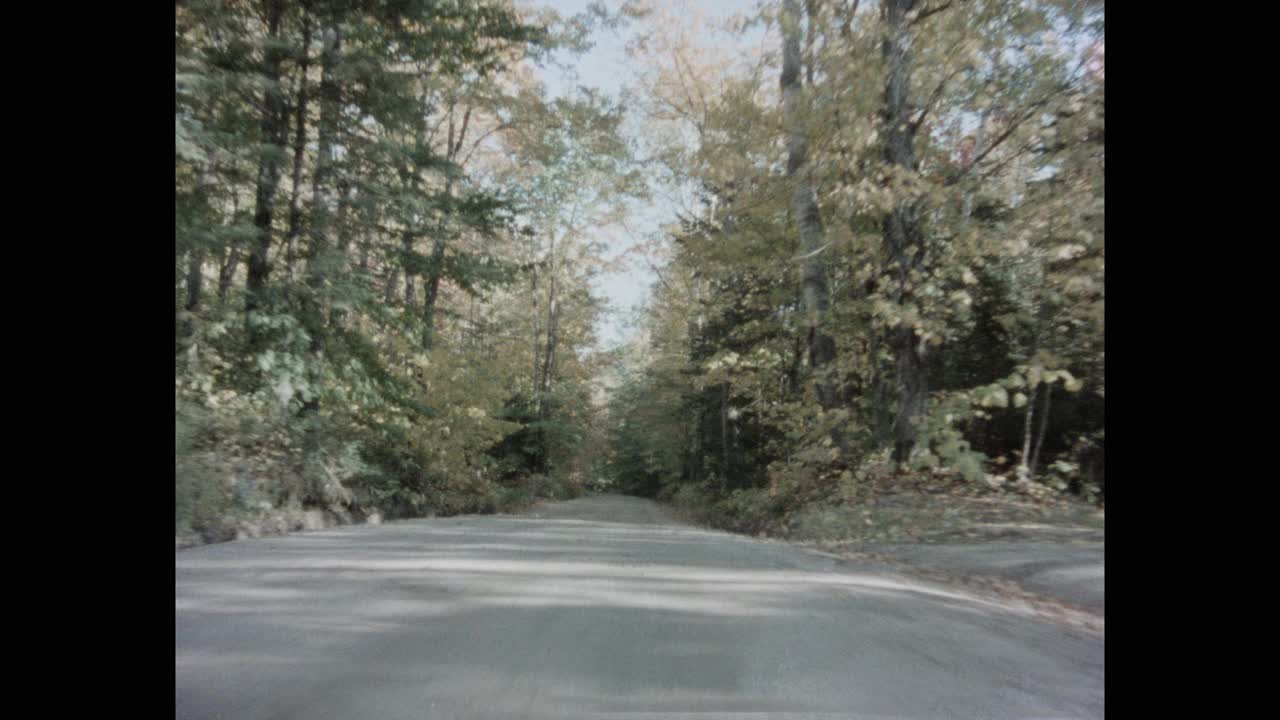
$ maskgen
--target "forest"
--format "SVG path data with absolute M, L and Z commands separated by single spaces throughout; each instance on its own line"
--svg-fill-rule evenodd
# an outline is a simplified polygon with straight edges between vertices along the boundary
M 580 13 L 514 0 L 178 0 L 175 17 L 175 266 L 176 532 L 181 546 L 339 523 L 521 510 L 537 502 L 604 490 L 654 498 L 713 525 L 744 532 L 788 535 L 801 526 L 834 536 L 886 493 L 922 492 L 1098 507 L 1105 503 L 1104 3 L 1084 0 L 763 0 L 709 34 L 670 4 L 641 0 L 587 5 Z M 547 77 L 625 29 L 631 74 L 622 93 L 581 84 L 553 85 Z M 621 314 L 600 288 L 621 271 L 645 278 L 650 292 L 618 344 L 603 338 Z M 619 254 L 605 229 L 634 226 L 640 205 L 665 219 Z

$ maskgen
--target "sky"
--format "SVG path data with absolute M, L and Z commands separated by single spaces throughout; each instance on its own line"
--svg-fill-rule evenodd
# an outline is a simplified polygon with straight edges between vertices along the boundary
M 624 88 L 635 83 L 636 76 L 625 50 L 628 40 L 635 36 L 638 26 L 634 23 L 616 30 L 601 29 L 591 37 L 596 46 L 573 63 L 576 79 L 553 68 L 543 70 L 543 79 L 552 94 L 565 94 L 577 85 L 597 88 L 618 100 Z M 650 285 L 656 281 L 654 273 L 644 261 L 631 257 L 622 269 L 602 275 L 596 283 L 598 294 L 607 300 L 610 310 L 597 328 L 600 349 L 611 348 L 623 344 L 630 333 L 629 320 L 649 296 Z M 599 229 L 599 234 L 595 239 L 607 244 L 610 259 L 617 258 L 638 241 L 659 231 L 663 225 L 675 220 L 675 212 L 660 201 L 648 202 L 633 202 L 624 225 Z M 736 14 L 751 15 L 759 0 L 652 0 L 651 5 L 691 18 L 700 13 L 709 21 L 725 20 Z M 584 12 L 591 0 L 531 0 L 530 5 L 549 7 L 566 17 Z M 623 0 L 604 0 L 607 6 L 615 12 Z

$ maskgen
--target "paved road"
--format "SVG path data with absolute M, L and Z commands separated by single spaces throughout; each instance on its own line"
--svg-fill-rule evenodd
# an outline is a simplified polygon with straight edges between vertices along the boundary
M 176 717 L 181 718 L 361 719 L 366 718 L 700 718 L 1090 718 L 1103 716 L 1103 641 L 874 566 L 847 565 L 783 545 L 682 526 L 648 500 L 603 496 L 543 506 L 526 517 L 465 517 L 339 528 L 284 537 L 241 541 L 178 551 L 176 563 Z

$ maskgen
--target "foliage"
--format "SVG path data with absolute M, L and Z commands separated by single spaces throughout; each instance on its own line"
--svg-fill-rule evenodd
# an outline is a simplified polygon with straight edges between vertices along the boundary
M 646 62 L 638 95 L 656 126 L 647 137 L 670 182 L 701 200 L 667 235 L 649 308 L 643 360 L 627 370 L 612 402 L 612 474 L 629 491 L 698 505 L 721 524 L 751 531 L 785 529 L 792 520 L 823 528 L 826 509 L 868 501 L 870 488 L 950 476 L 973 487 L 1039 488 L 1101 502 L 1101 436 L 1104 419 L 1104 82 L 1101 69 L 1102 9 L 1098 3 L 988 1 L 933 4 L 884 0 L 872 11 L 850 14 L 851 4 L 806 3 L 801 89 L 784 114 L 777 89 L 781 56 L 766 54 L 734 71 L 671 19 L 656 18 L 636 53 Z M 814 305 L 801 281 L 801 230 L 791 204 L 799 183 L 811 183 L 821 209 L 819 260 L 830 307 Z M 799 136 L 810 151 L 803 173 L 791 174 L 789 142 Z M 835 362 L 816 371 L 816 333 L 833 339 Z M 785 3 L 763 5 L 758 20 L 774 29 Z M 819 403 L 820 384 L 833 383 L 839 402 Z M 888 460 L 904 435 L 912 440 L 900 463 Z
M 580 492 L 594 466 L 581 445 L 595 421 L 588 378 L 595 368 L 593 326 L 601 308 L 589 280 L 602 260 L 585 223 L 634 190 L 616 108 L 588 91 L 553 98 L 524 68 L 559 51 L 580 52 L 593 29 L 621 21 L 598 7 L 579 17 L 516 9 L 509 2 L 302 3 L 280 0 L 249 4 L 185 0 L 176 6 L 175 136 L 176 534 L 190 543 L 296 529 L 323 513 L 325 522 L 508 510 L 548 497 L 566 498 Z M 577 193 L 583 212 L 566 214 L 566 203 Z M 533 448 L 526 454 L 502 452 L 513 443 Z M 511 412 L 533 399 L 536 413 Z

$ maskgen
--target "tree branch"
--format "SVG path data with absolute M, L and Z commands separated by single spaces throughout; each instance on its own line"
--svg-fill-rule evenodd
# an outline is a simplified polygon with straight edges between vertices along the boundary
M 951 0 L 948 1 L 939 6 L 931 8 L 924 8 L 911 23 L 912 27 L 918 24 L 927 18 L 933 15 L 946 10 L 954 4 Z
M 465 111 L 461 127 L 458 135 L 456 144 L 449 150 L 449 159 L 454 160 L 462 146 L 466 135 L 472 110 L 472 106 L 468 105 Z
M 841 27 L 841 35 L 848 38 L 851 34 L 851 23 L 853 18 L 856 14 L 861 0 L 854 0 L 852 7 Z
M 1036 109 L 1046 104 L 1057 93 L 1053 93 L 1031 104 L 1021 118 L 1014 122 L 1010 123 L 1009 127 L 1002 133 L 984 150 L 980 153 L 959 173 L 950 179 L 945 185 L 950 186 L 955 184 L 963 178 L 985 158 L 1002 144 L 1019 128 L 1028 120 L 1036 115 Z
M 474 141 L 467 154 L 459 164 L 465 166 L 466 164 L 482 142 L 494 133 L 513 128 L 517 124 L 513 121 L 501 123 L 493 128 L 484 133 Z
M 958 68 L 942 80 L 931 94 L 919 116 L 915 121 L 909 124 L 909 132 L 911 136 L 915 135 L 934 106 L 940 98 L 947 84 L 959 74 L 968 68 L 967 64 Z

